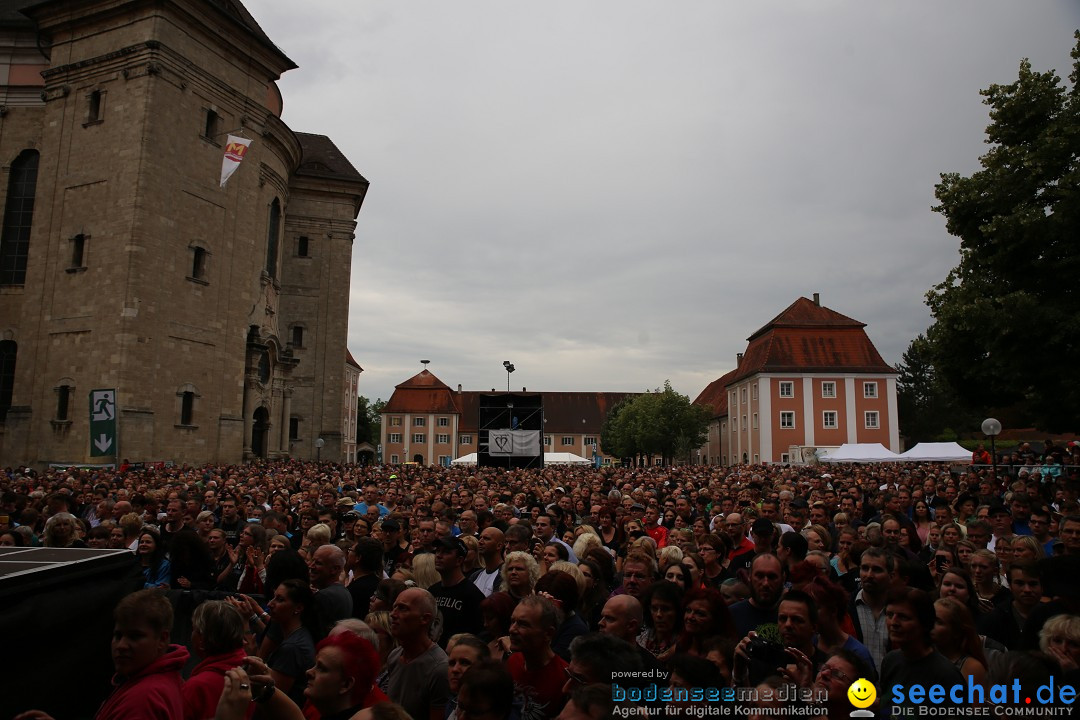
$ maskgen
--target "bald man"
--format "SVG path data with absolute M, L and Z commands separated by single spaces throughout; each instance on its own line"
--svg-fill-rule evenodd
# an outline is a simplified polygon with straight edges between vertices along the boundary
M 490 526 L 481 531 L 478 537 L 478 552 L 481 566 L 471 573 L 470 579 L 477 588 L 487 597 L 501 589 L 502 580 L 500 571 L 504 558 L 505 537 L 503 532 L 494 526 Z
M 400 644 L 390 654 L 385 665 L 386 675 L 383 688 L 390 699 L 403 707 L 414 720 L 442 720 L 445 716 L 445 706 L 449 696 L 447 673 L 447 655 L 430 637 L 437 610 L 435 598 L 426 589 L 408 588 L 398 595 L 390 612 L 391 635 Z
M 636 649 L 645 670 L 658 669 L 662 666 L 651 653 L 637 643 L 637 637 L 641 633 L 644 615 L 643 606 L 637 598 L 630 595 L 615 595 L 607 601 L 602 609 L 598 625 L 599 633 L 613 636 L 629 643 Z
M 352 616 L 353 603 L 351 595 L 342 583 L 342 579 L 346 558 L 344 552 L 335 545 L 323 545 L 314 552 L 309 563 L 309 576 L 312 587 L 316 590 L 314 607 L 319 626 L 320 638 L 325 636 L 337 621 Z

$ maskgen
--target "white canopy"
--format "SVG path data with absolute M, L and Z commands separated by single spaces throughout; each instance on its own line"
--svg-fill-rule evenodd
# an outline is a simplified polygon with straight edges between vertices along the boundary
M 973 455 L 971 451 L 964 448 L 955 442 L 926 442 L 920 443 L 903 453 L 899 456 L 906 461 L 939 462 L 962 462 L 971 463 Z
M 555 453 L 544 453 L 544 459 L 545 465 L 550 464 L 585 465 L 593 464 L 591 460 L 585 458 L 569 452 L 563 452 Z
M 592 464 L 592 461 L 572 453 L 564 452 L 558 453 L 544 453 L 544 465 L 553 464 L 576 465 L 587 465 Z M 450 461 L 452 465 L 477 465 L 477 453 L 471 453 Z
M 829 452 L 827 456 L 821 458 L 822 462 L 837 463 L 847 462 L 855 463 L 893 462 L 903 460 L 901 456 L 887 449 L 880 443 L 861 443 L 859 444 L 843 444 L 838 448 Z

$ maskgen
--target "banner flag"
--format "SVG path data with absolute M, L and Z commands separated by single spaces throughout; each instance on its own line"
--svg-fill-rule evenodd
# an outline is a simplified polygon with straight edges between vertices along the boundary
M 488 453 L 492 456 L 514 456 L 535 457 L 541 453 L 540 434 L 539 430 L 490 430 L 488 437 Z
M 251 140 L 246 138 L 239 137 L 232 135 L 228 135 L 227 141 L 223 158 L 221 172 L 220 187 L 224 187 L 228 180 L 238 167 L 243 160 L 248 150 Z

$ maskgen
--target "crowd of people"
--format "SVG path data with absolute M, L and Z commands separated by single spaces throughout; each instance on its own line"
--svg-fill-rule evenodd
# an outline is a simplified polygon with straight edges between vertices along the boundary
M 141 572 L 144 586 L 116 607 L 112 644 L 116 676 L 98 717 L 224 718 L 500 718 L 584 720 L 636 714 L 694 714 L 695 707 L 729 701 L 753 717 L 768 717 L 795 699 L 822 717 L 847 717 L 853 708 L 847 690 L 859 678 L 881 687 L 940 684 L 982 688 L 977 702 L 990 702 L 992 686 L 1017 678 L 1033 689 L 1052 676 L 1060 687 L 1080 685 L 1080 513 L 1077 469 L 1048 456 L 1024 455 L 1000 467 L 893 464 L 883 465 L 505 469 L 334 465 L 293 461 L 230 466 L 54 470 L 44 474 L 9 469 L 0 478 L 0 545 L 127 549 Z M 165 591 L 207 592 L 191 619 L 192 639 L 185 647 L 169 642 L 174 613 Z M 918 700 L 880 692 L 871 712 L 883 718 Z M 48 717 L 36 709 L 17 716 L 25 720 Z M 184 679 L 191 652 L 200 660 Z

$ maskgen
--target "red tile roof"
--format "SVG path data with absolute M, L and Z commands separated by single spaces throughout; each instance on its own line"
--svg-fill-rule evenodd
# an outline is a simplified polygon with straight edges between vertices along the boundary
M 748 338 L 748 344 L 742 360 L 728 384 L 760 372 L 814 373 L 818 372 L 895 373 L 895 369 L 884 361 L 866 334 L 865 324 L 819 305 L 804 297 L 799 299 L 768 323 Z
M 458 412 L 455 402 L 454 394 L 448 386 L 426 369 L 397 386 L 383 412 L 396 413 L 445 413 L 450 414 Z
M 714 418 L 727 416 L 727 396 L 726 387 L 738 370 L 732 370 L 708 385 L 693 402 L 693 404 L 712 408 Z
M 349 350 L 347 348 L 346 353 L 347 353 L 346 362 L 347 364 L 355 367 L 362 372 L 364 371 L 354 358 Z

